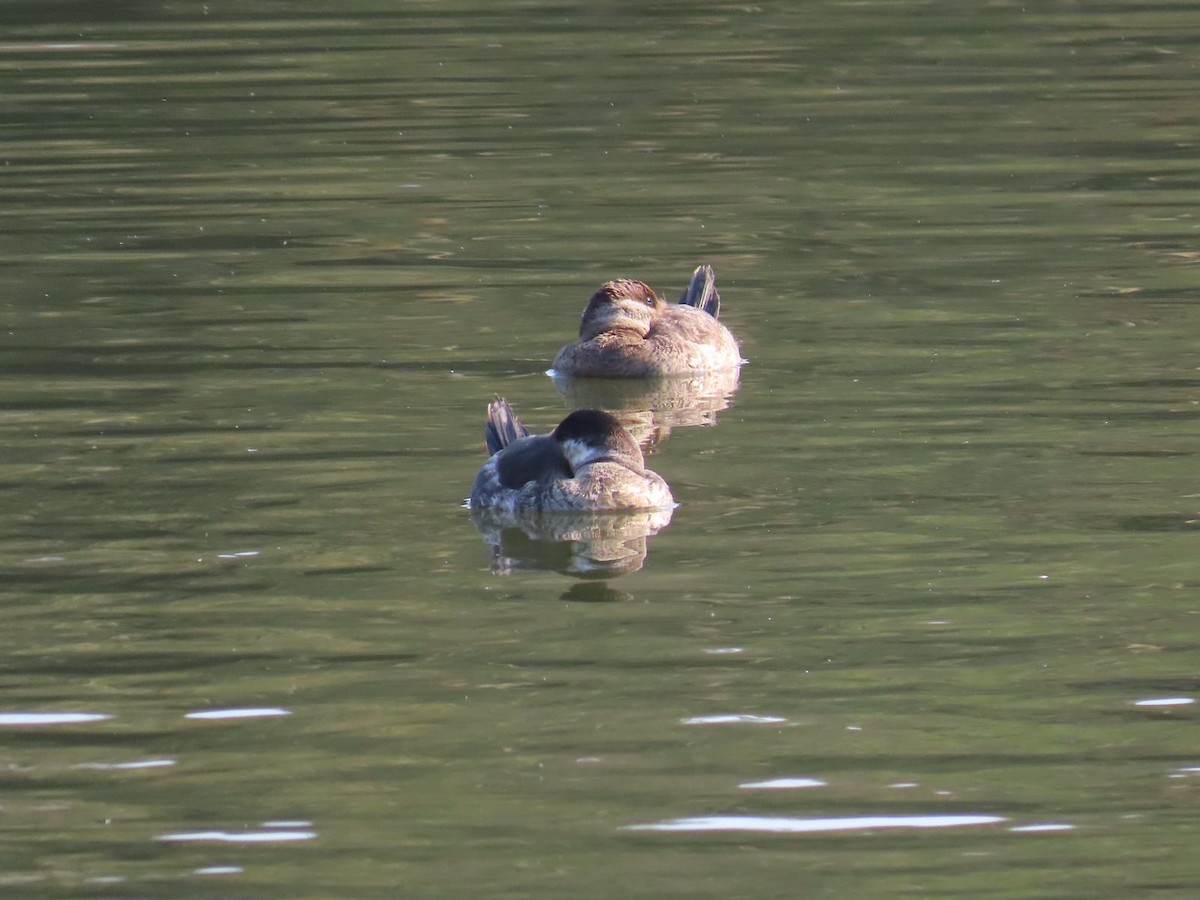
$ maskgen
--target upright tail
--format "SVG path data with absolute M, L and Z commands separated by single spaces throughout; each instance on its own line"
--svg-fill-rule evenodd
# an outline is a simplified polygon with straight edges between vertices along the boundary
M 693 274 L 689 285 L 680 298 L 679 303 L 696 307 L 710 314 L 715 318 L 719 318 L 720 304 L 720 298 L 715 285 L 715 278 L 712 267 L 708 265 L 701 265 L 696 268 Z
M 528 429 L 521 423 L 506 400 L 498 396 L 493 402 L 489 403 L 487 421 L 485 428 L 485 441 L 489 455 L 493 455 L 513 442 L 529 435 Z

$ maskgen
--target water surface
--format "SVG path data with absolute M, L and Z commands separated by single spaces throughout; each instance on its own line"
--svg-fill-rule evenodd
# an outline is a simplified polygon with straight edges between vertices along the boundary
M 0 445 L 3 674 L 0 887 L 27 897 L 127 896 L 854 897 L 1191 897 L 1197 892 L 1197 403 L 1195 40 L 1200 17 L 1190 4 L 814 3 L 793 6 L 396 4 L 359 0 L 334 10 L 312 3 L 7 3 L 2 11 Z M 617 274 L 644 278 L 674 297 L 699 261 L 715 266 L 728 321 L 750 362 L 727 406 L 659 434 L 651 459 L 681 504 L 624 575 L 596 581 L 533 565 L 502 573 L 461 503 L 482 460 L 484 407 L 502 393 L 534 429 L 552 428 L 570 404 L 544 372 L 596 285 Z

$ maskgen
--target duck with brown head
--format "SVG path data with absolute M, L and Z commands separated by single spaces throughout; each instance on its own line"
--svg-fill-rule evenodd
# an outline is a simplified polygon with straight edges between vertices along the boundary
M 691 375 L 721 370 L 736 370 L 742 361 L 737 343 L 730 331 L 719 321 L 720 300 L 711 266 L 698 266 L 678 304 L 667 303 L 642 281 L 622 278 L 605 283 L 592 297 L 583 313 L 578 340 L 560 349 L 553 363 L 554 374 L 574 377 L 646 378 Z

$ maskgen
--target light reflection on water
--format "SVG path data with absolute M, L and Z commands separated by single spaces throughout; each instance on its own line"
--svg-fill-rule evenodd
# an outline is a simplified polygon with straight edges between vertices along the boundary
M 1148 698 L 1135 701 L 1134 705 L 1141 707 L 1169 707 L 1190 705 L 1196 702 L 1194 698 L 1184 697 L 1165 697 L 1161 698 Z
M 152 759 L 120 763 L 82 763 L 71 767 L 78 769 L 117 770 L 131 770 L 150 769 L 168 767 L 176 765 L 178 761 L 173 759 Z
M 804 788 L 822 787 L 826 785 L 825 781 L 817 779 L 802 777 L 784 777 L 763 781 L 742 783 L 739 787 L 749 790 L 782 790 Z
M 720 816 L 685 818 L 645 825 L 626 826 L 626 830 L 675 832 L 740 831 L 786 834 L 898 829 L 951 828 L 992 824 L 1007 821 L 1003 817 L 984 815 L 922 815 L 918 816 L 869 816 L 838 818 L 816 818 L 812 819 L 781 817 L 749 816 Z
M 238 832 L 218 831 L 183 832 L 157 836 L 157 840 L 165 842 L 209 842 L 247 844 L 270 843 L 286 843 L 311 840 L 318 836 L 315 831 L 271 830 Z
M 737 713 L 731 714 L 714 714 L 689 717 L 682 720 L 682 724 L 691 725 L 758 724 L 780 724 L 788 722 L 785 718 L 775 716 Z
M 72 712 L 0 712 L 0 726 L 36 726 L 72 724 L 96 722 L 111 719 L 112 715 L 96 713 Z
M 224 709 L 197 711 L 185 714 L 184 718 L 199 720 L 221 720 L 286 716 L 292 714 L 289 710 L 277 708 L 232 708 Z

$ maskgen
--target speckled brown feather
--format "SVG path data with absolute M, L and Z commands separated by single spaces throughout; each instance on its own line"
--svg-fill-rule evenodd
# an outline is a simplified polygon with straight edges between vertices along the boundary
M 578 340 L 562 348 L 553 363 L 555 373 L 570 377 L 594 377 L 639 378 L 688 375 L 722 369 L 734 369 L 742 362 L 737 343 L 728 329 L 717 320 L 721 305 L 711 266 L 699 266 L 677 305 L 665 303 L 643 282 L 623 278 L 606 283 L 593 295 L 582 316 Z

